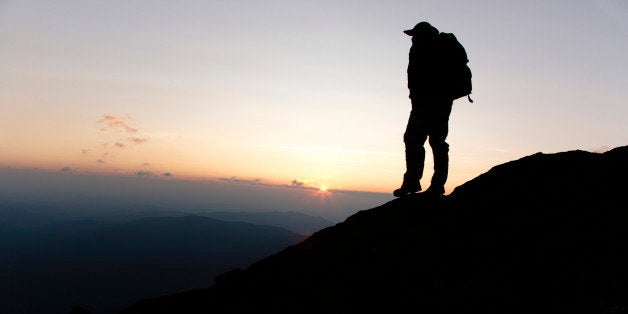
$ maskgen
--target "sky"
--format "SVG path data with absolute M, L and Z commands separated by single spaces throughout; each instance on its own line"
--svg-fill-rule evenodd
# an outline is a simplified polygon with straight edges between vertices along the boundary
M 441 31 L 454 33 L 467 51 L 473 76 L 473 103 L 456 99 L 450 120 L 450 172 L 446 192 L 499 164 L 538 152 L 551 153 L 569 150 L 603 151 L 628 144 L 628 88 L 628 2 L 623 0 L 507 1 L 276 1 L 56 1 L 0 0 L 0 167 L 6 169 L 36 169 L 72 174 L 142 177 L 158 180 L 199 180 L 229 183 L 308 187 L 389 193 L 400 185 L 405 166 L 403 136 L 410 108 L 405 78 L 411 38 L 401 32 L 425 20 Z M 431 174 L 431 153 L 428 145 L 424 185 L 428 187 Z

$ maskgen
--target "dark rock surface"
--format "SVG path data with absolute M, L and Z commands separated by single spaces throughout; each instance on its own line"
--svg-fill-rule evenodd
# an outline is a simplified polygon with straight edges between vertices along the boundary
M 628 171 L 628 145 L 602 154 L 578 151 L 549 154 L 539 153 L 500 165 L 455 189 L 449 196 L 432 198 L 419 194 L 394 200 L 376 208 L 359 212 L 341 223 L 318 232 L 306 240 L 258 262 L 245 270 L 234 270 L 217 277 L 215 287 L 139 301 L 123 310 L 123 314 L 138 313 L 408 313 L 628 313 L 628 206 L 626 194 Z

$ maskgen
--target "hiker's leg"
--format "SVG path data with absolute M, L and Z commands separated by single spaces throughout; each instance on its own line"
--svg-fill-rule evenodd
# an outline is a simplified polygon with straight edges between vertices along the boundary
M 444 186 L 447 180 L 448 174 L 448 169 L 449 157 L 448 159 L 449 146 L 446 140 L 448 133 L 448 122 L 452 104 L 450 101 L 441 103 L 443 110 L 436 113 L 431 127 L 430 134 L 429 143 L 432 149 L 434 160 L 434 173 L 431 182 L 430 188 L 441 190 L 444 194 Z
M 420 187 L 420 179 L 422 178 L 424 165 L 425 153 L 424 144 L 427 139 L 427 133 L 421 119 L 420 113 L 416 110 L 412 110 L 410 116 L 404 137 L 406 164 L 406 172 L 404 175 L 404 181 L 402 185 L 412 187 Z
M 444 187 L 448 176 L 448 165 L 449 159 L 448 157 L 449 145 L 446 143 L 445 138 L 431 136 L 429 142 L 433 152 L 434 162 L 434 173 L 432 177 L 431 183 L 431 187 L 437 188 Z

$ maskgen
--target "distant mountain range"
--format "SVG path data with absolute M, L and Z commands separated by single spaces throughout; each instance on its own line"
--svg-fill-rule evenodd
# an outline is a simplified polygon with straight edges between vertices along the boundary
M 332 222 L 322 218 L 294 211 L 262 211 L 258 212 L 236 211 L 213 211 L 209 209 L 200 210 L 172 209 L 154 206 L 140 206 L 136 205 L 126 209 L 103 209 L 93 210 L 89 208 L 81 210 L 70 210 L 35 200 L 25 201 L 18 201 L 0 198 L 0 237 L 18 231 L 34 231 L 39 228 L 53 228 L 54 223 L 58 223 L 61 229 L 72 230 L 79 221 L 99 223 L 117 223 L 134 221 L 139 219 L 153 217 L 180 217 L 192 214 L 227 221 L 249 222 L 253 224 L 273 226 L 284 228 L 300 234 L 307 235 L 332 225 Z
M 197 215 L 178 217 L 151 217 L 123 223 L 88 220 L 61 222 L 9 232 L 5 229 L 0 236 L 0 313 L 66 313 L 75 305 L 86 305 L 97 313 L 114 313 L 136 299 L 204 287 L 212 284 L 214 276 L 235 267 L 246 267 L 256 260 L 277 252 L 284 248 L 302 241 L 306 236 L 279 227 L 259 225 L 244 222 L 224 221 Z M 302 220 L 301 227 L 307 226 L 306 217 L 292 213 L 281 219 L 282 213 L 271 213 L 271 217 L 276 217 L 281 225 L 296 217 Z M 265 214 L 255 214 L 250 216 L 264 221 Z M 230 218 L 245 217 L 247 213 L 237 213 Z
M 280 227 L 304 235 L 310 235 L 315 232 L 333 225 L 333 223 L 320 217 L 316 217 L 293 211 L 289 212 L 231 212 L 222 211 L 218 212 L 201 212 L 196 214 L 225 221 L 235 221 L 246 222 L 259 225 L 264 225 Z
M 263 259 L 246 268 L 233 270 L 217 277 L 216 286 L 139 301 L 122 310 L 122 314 L 159 313 L 512 313 L 628 313 L 628 204 L 626 195 L 628 171 L 628 145 L 602 154 L 578 151 L 549 154 L 539 153 L 500 165 L 457 188 L 449 196 L 435 197 L 419 194 L 394 200 L 375 208 L 358 212 L 341 223 L 317 232 L 303 242 Z

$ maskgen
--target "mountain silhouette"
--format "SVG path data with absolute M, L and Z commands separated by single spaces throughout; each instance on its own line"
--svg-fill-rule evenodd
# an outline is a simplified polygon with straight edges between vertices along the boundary
M 292 211 L 282 212 L 278 211 L 264 212 L 243 212 L 212 211 L 199 213 L 197 215 L 216 219 L 224 221 L 235 221 L 251 223 L 257 225 L 274 226 L 289 230 L 300 234 L 309 235 L 326 227 L 333 225 L 332 222 L 317 216 L 313 216 L 302 213 Z
M 307 237 L 278 227 L 256 225 L 242 222 L 228 222 L 201 216 L 189 215 L 182 217 L 152 217 L 124 223 L 102 223 L 91 221 L 76 221 L 57 223 L 34 229 L 31 233 L 15 234 L 22 240 L 4 243 L 0 237 L 0 293 L 0 313 L 67 313 L 72 306 L 87 305 L 97 313 L 115 313 L 134 300 L 154 296 L 208 286 L 212 283 L 215 276 L 235 267 L 246 267 L 257 260 L 275 253 Z
M 449 196 L 429 197 L 419 194 L 397 199 L 375 208 L 359 212 L 337 225 L 321 230 L 302 242 L 255 263 L 245 270 L 233 270 L 218 277 L 213 287 L 139 301 L 122 310 L 121 314 L 142 313 L 409 313 L 628 313 L 628 211 L 625 179 L 628 175 L 628 145 L 603 153 L 593 153 L 579 150 L 550 154 L 539 153 L 500 165 L 457 188 Z

